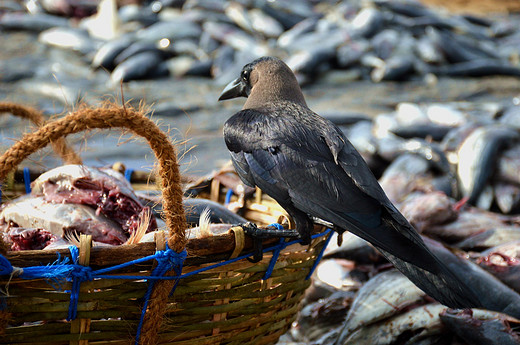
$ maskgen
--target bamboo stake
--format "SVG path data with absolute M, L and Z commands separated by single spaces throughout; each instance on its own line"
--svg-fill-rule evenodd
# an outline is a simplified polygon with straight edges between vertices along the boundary
M 92 244 L 92 236 L 90 235 L 81 234 L 80 239 L 79 257 L 78 261 L 79 265 L 88 266 L 90 262 L 90 251 Z M 81 334 L 90 332 L 90 327 L 91 319 L 76 319 L 71 322 L 70 334 L 79 334 L 81 337 Z M 71 345 L 88 345 L 88 339 L 84 340 L 70 340 L 69 343 Z

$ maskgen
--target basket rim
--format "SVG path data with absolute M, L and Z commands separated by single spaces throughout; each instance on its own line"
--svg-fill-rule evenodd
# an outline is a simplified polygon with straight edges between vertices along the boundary
M 185 265 L 198 265 L 211 262 L 220 261 L 228 259 L 235 248 L 235 235 L 230 232 L 225 233 L 203 238 L 193 238 L 188 240 L 187 247 L 188 257 L 186 258 Z M 141 258 L 156 253 L 156 242 L 146 242 L 144 243 L 130 244 L 108 247 L 92 247 L 90 254 L 90 267 L 103 267 L 116 265 Z M 56 261 L 57 255 L 64 257 L 70 256 L 70 252 L 68 248 L 48 250 L 38 250 L 8 251 L 4 257 L 14 266 L 19 267 L 26 267 L 50 264 Z M 244 247 L 240 255 L 251 252 L 253 245 L 252 239 L 246 236 Z M 273 245 L 279 241 L 276 237 L 262 240 L 263 245 Z M 316 226 L 313 234 L 317 234 L 323 231 L 323 226 Z

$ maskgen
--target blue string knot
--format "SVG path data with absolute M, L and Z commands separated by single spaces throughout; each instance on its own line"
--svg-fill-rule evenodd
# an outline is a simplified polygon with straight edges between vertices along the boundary
M 170 270 L 174 270 L 176 274 L 179 274 L 179 268 L 181 268 L 186 258 L 187 254 L 186 250 L 181 251 L 183 252 L 178 253 L 168 247 L 165 251 L 157 251 L 155 255 L 156 259 L 158 263 L 157 267 L 154 269 L 153 274 L 155 276 L 163 276 L 166 272 Z
M 72 286 L 68 312 L 67 321 L 75 320 L 77 316 L 77 307 L 79 298 L 80 290 L 80 286 L 82 282 L 92 280 L 93 276 L 91 267 L 79 265 L 77 264 L 79 257 L 79 249 L 75 246 L 69 246 L 69 250 L 71 253 L 72 261 L 70 273 L 67 280 L 72 280 Z
M 152 276 L 162 276 L 170 270 L 174 270 L 175 274 L 179 277 L 182 272 L 183 264 L 187 256 L 186 249 L 179 253 L 178 253 L 171 249 L 166 244 L 166 250 L 162 251 L 157 251 L 154 256 L 158 263 L 156 267 L 152 272 Z M 144 301 L 141 315 L 136 334 L 135 344 L 138 345 L 143 324 L 144 318 L 155 281 L 153 279 L 149 284 L 144 297 Z M 176 288 L 180 277 L 177 278 L 170 294 L 171 295 Z
M 93 280 L 92 268 L 87 266 L 77 265 L 76 264 L 73 271 L 72 269 L 71 276 L 74 282 L 75 281 L 81 281 L 79 282 L 89 281 Z
M 282 230 L 284 229 L 282 225 L 278 223 L 273 223 L 267 226 L 270 227 L 274 227 L 278 230 Z

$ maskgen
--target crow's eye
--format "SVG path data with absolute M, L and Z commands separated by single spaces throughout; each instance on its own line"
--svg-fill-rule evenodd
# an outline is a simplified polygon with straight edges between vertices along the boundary
M 249 78 L 249 71 L 245 70 L 243 72 L 242 70 L 241 77 L 242 79 L 247 82 Z

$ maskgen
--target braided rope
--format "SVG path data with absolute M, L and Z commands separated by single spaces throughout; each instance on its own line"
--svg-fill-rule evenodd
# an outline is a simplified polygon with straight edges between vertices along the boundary
M 158 126 L 140 111 L 131 108 L 108 105 L 97 109 L 82 108 L 62 118 L 48 123 L 35 132 L 27 134 L 0 157 L 0 182 L 27 157 L 50 143 L 68 135 L 91 129 L 127 128 L 134 134 L 145 138 L 155 154 L 159 164 L 159 173 L 161 177 L 163 197 L 164 197 L 163 208 L 165 212 L 166 222 L 170 231 L 168 245 L 172 249 L 179 254 L 186 247 L 187 239 L 184 232 L 186 228 L 184 212 L 182 204 L 182 191 L 180 185 L 180 176 L 175 150 L 168 136 L 158 128 Z M 174 281 L 158 281 L 150 297 L 150 303 L 144 319 L 140 344 L 155 344 L 158 331 L 165 311 L 164 307 L 169 293 L 175 283 Z M 174 275 L 175 273 L 171 271 L 164 276 Z
M 10 102 L 0 102 L 0 113 L 10 113 L 15 116 L 30 120 L 34 124 L 39 127 L 43 126 L 45 119 L 41 112 L 33 108 Z M 54 150 L 63 160 L 66 164 L 81 164 L 82 160 L 66 142 L 64 138 L 59 138 L 51 143 Z

